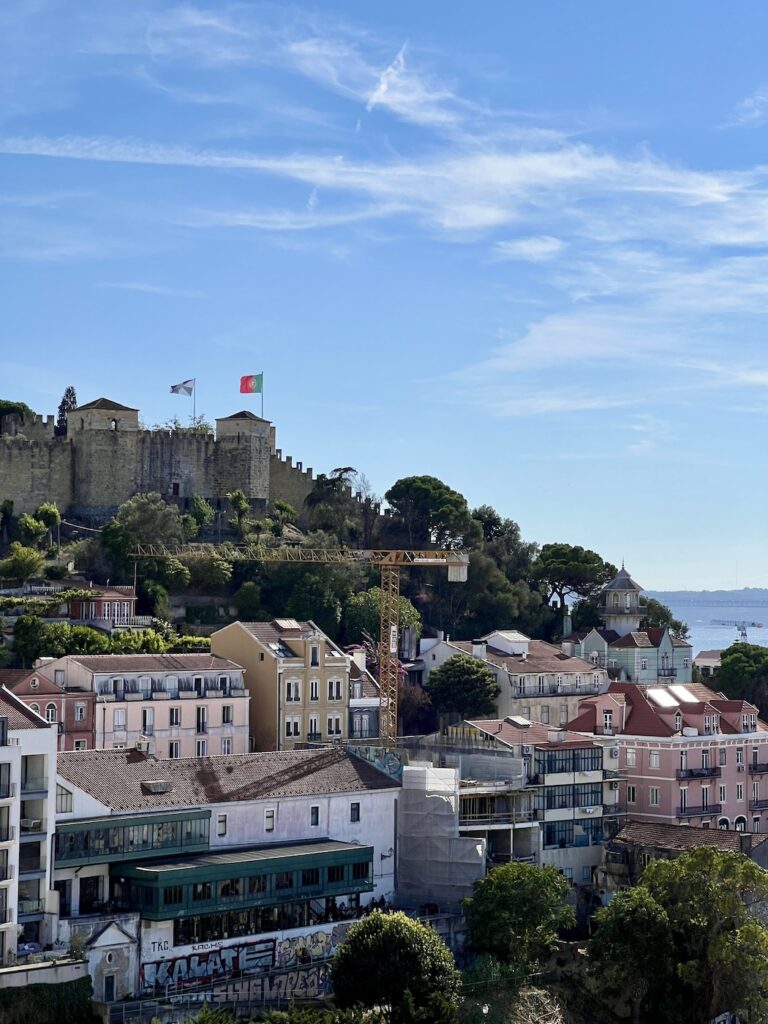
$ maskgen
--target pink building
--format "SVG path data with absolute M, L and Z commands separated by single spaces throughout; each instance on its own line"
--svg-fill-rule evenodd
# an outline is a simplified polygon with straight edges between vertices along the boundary
M 643 686 L 631 683 L 612 683 L 608 692 L 580 701 L 578 716 L 569 723 L 569 729 L 594 735 L 619 750 L 619 765 L 622 776 L 622 800 L 631 819 L 652 822 L 662 822 L 754 832 L 768 831 L 768 726 L 758 718 L 757 707 L 743 700 L 730 700 L 702 685 Z
M 249 695 L 244 685 L 244 668 L 232 661 L 212 654 L 128 654 L 124 655 L 73 655 L 42 661 L 29 676 L 27 687 L 37 678 L 39 691 L 44 688 L 52 705 L 56 689 L 61 693 L 61 700 L 77 714 L 77 702 L 84 702 L 91 727 L 89 736 L 84 736 L 84 722 L 71 722 L 69 713 L 51 719 L 40 698 L 36 700 L 44 717 L 62 723 L 65 735 L 72 732 L 73 744 L 65 743 L 63 749 L 108 749 L 134 746 L 159 757 L 173 758 L 239 754 L 248 752 Z M 34 698 L 31 693 L 18 694 L 28 705 Z M 81 742 L 74 746 L 74 730 Z

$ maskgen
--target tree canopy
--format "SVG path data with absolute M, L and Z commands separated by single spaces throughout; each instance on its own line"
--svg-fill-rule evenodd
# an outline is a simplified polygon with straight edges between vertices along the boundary
M 480 659 L 463 653 L 459 653 L 447 659 L 441 667 L 430 672 L 425 688 L 434 707 L 440 712 L 458 714 L 463 718 L 486 717 L 496 714 L 496 702 L 500 691 L 494 672 Z
M 181 543 L 184 538 L 181 517 L 175 506 L 168 505 L 158 493 L 151 492 L 136 495 L 121 505 L 116 515 L 102 531 L 102 541 L 117 566 L 125 568 L 130 564 L 130 552 L 139 544 L 154 544 L 172 547 Z
M 400 912 L 390 913 L 375 911 L 351 926 L 332 963 L 331 972 L 336 1004 L 342 1008 L 358 1007 L 380 1008 L 383 1020 L 391 1024 L 448 1022 L 454 1019 L 459 1002 L 460 976 L 450 952 L 442 940 L 432 929 Z
M 364 639 L 364 633 L 376 639 L 379 633 L 382 595 L 381 587 L 372 587 L 349 597 L 345 605 L 344 614 L 344 632 L 348 641 L 359 643 Z M 419 632 L 421 628 L 421 616 L 418 611 L 407 598 L 401 596 L 399 600 L 399 619 L 400 629 L 415 628 Z
M 558 598 L 560 609 L 564 608 L 568 597 L 590 598 L 595 596 L 603 586 L 618 573 L 615 566 L 603 560 L 600 555 L 590 549 L 563 543 L 551 543 L 543 545 L 534 564 L 534 575 L 546 588 L 548 599 Z
M 65 434 L 67 431 L 67 423 L 68 415 L 73 409 L 77 408 L 78 402 L 75 388 L 71 385 L 66 387 L 58 408 L 56 427 L 57 434 Z
M 716 675 L 717 688 L 729 697 L 746 699 L 757 706 L 762 717 L 768 716 L 768 648 L 742 642 L 738 642 L 721 652 L 721 664 Z
M 385 497 L 397 521 L 403 528 L 409 547 L 459 547 L 479 529 L 479 525 L 471 518 L 465 497 L 434 476 L 423 475 L 401 478 L 386 492 Z
M 542 867 L 520 862 L 512 862 L 494 868 L 483 878 L 474 883 L 473 895 L 465 901 L 465 910 L 471 946 L 476 952 L 489 954 L 502 962 L 516 964 L 528 972 L 536 969 L 553 949 L 560 930 L 571 926 L 575 921 L 574 909 L 565 902 L 571 895 L 571 885 L 555 867 Z
M 0 580 L 17 581 L 23 582 L 36 575 L 42 570 L 44 563 L 44 558 L 41 552 L 31 547 L 26 547 L 17 541 L 11 542 L 8 557 L 0 562 Z

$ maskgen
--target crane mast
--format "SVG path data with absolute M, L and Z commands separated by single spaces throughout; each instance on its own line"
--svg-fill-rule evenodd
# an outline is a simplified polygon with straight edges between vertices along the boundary
M 380 709 L 380 737 L 386 745 L 394 745 L 397 737 L 398 712 L 399 630 L 400 570 L 409 566 L 447 568 L 449 582 L 466 582 L 469 558 L 467 553 L 451 550 L 312 548 L 285 545 L 273 547 L 252 544 L 233 547 L 233 556 L 238 560 L 277 563 L 351 564 L 377 566 L 380 571 L 382 599 L 380 613 L 379 665 Z M 214 550 L 212 546 L 196 544 L 184 545 L 171 549 L 162 545 L 137 545 L 131 556 L 135 559 L 160 559 Z

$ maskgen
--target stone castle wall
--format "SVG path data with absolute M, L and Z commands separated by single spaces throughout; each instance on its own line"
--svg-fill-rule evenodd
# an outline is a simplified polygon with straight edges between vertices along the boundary
M 73 472 L 73 449 L 71 444 L 61 438 L 39 441 L 20 436 L 0 436 L 0 501 L 9 500 L 14 501 L 14 513 L 31 512 L 44 501 L 54 500 L 61 509 L 67 508 L 72 504 Z
M 284 457 L 278 449 L 271 457 L 269 471 L 269 498 L 270 504 L 279 499 L 289 502 L 301 515 L 304 505 L 304 501 L 312 489 L 314 481 L 312 468 L 304 469 L 301 461 L 294 464 L 291 456 Z

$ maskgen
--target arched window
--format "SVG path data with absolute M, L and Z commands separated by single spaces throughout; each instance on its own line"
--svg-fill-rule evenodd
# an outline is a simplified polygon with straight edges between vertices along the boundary
M 30 706 L 31 710 L 37 714 L 41 713 L 40 712 L 39 704 L 33 703 Z
M 722 817 L 718 819 L 718 829 L 723 830 L 729 830 L 729 819 L 726 817 Z
M 740 815 L 735 818 L 734 823 L 734 827 L 736 831 L 742 832 L 746 831 L 746 817 Z
M 678 710 L 675 714 L 674 723 L 675 731 L 680 732 L 682 728 L 682 715 Z
M 117 430 L 118 424 L 118 423 L 116 419 L 112 419 L 110 423 L 110 430 L 115 431 Z
M 56 705 L 50 702 L 46 707 L 45 715 L 47 722 L 56 722 L 57 718 L 57 712 Z

